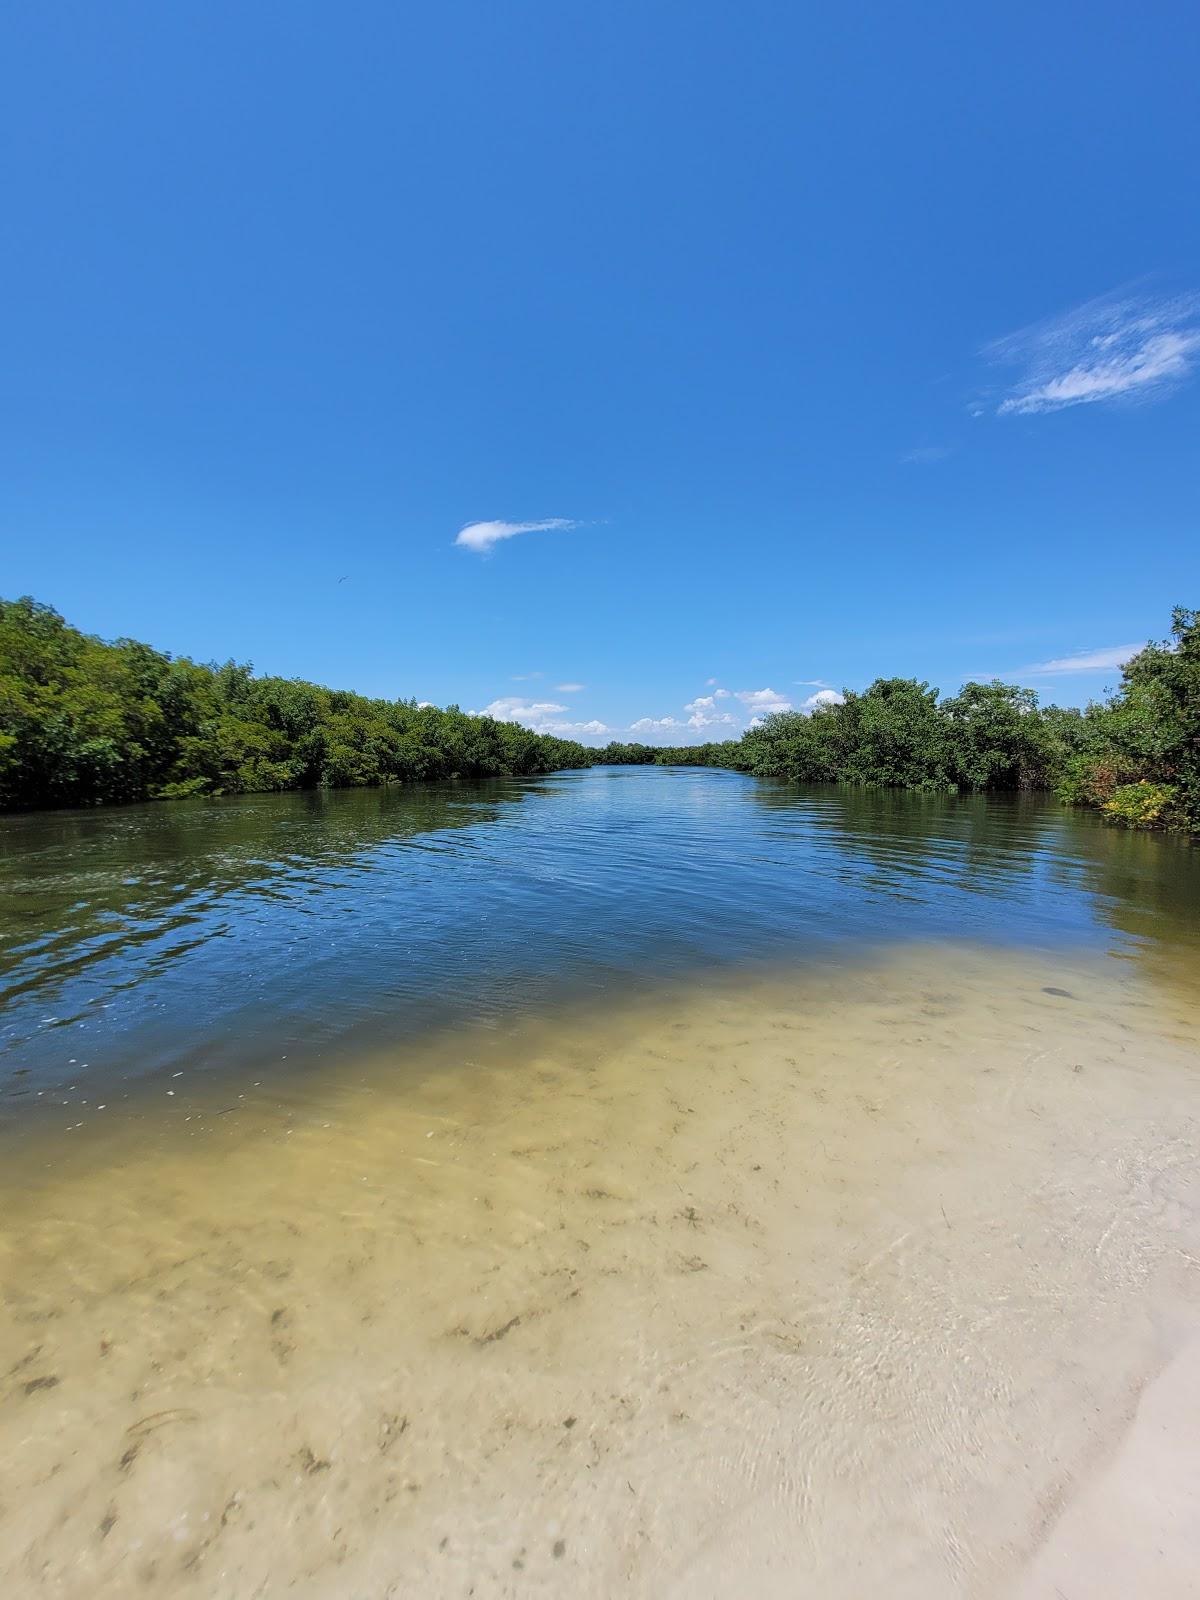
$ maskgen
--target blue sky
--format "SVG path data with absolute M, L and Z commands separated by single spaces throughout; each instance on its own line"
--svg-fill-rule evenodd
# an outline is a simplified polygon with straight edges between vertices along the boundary
M 918 675 L 950 692 L 968 675 L 1015 677 L 1073 704 L 1115 682 L 1121 649 L 1166 631 L 1171 603 L 1200 603 L 1200 208 L 1196 202 L 1200 20 L 1193 4 L 663 4 L 654 0 L 494 4 L 14 3 L 0 24 L 0 295 L 0 593 L 33 592 L 88 630 L 374 693 L 485 707 L 544 726 L 682 739 L 734 733 L 759 711 L 886 674 Z

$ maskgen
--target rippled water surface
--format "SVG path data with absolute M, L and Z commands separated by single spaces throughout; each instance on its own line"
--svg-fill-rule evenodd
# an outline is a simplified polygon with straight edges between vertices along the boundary
M 266 797 L 0 819 L 0 1082 L 4 1107 L 87 1073 L 117 1083 L 163 1066 L 213 1069 L 337 1057 L 337 1048 L 456 1022 L 507 1018 L 566 998 L 647 988 L 660 979 L 750 962 L 826 962 L 907 940 L 953 937 L 1045 948 L 1068 944 L 1174 959 L 1197 948 L 1200 852 L 1176 841 L 1121 833 L 1039 798 L 951 799 L 796 788 L 719 772 L 618 768 L 532 780 Z
M 792 788 L 719 772 L 611 769 L 523 782 L 251 799 L 0 819 L 0 1594 L 79 1600 L 397 1600 L 403 1596 L 797 1600 L 1186 1600 L 1200 1568 L 1194 1418 L 1200 1389 L 1200 853 L 1181 841 L 1116 832 L 1038 798 L 958 800 Z

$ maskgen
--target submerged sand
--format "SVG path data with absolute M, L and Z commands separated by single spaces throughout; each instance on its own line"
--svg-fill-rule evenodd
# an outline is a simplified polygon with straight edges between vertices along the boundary
M 176 1081 L 147 1091 L 151 1108 L 115 1126 L 54 1127 L 5 1160 L 0 1340 L 0 1594 L 80 1597 L 646 1596 L 989 1597 L 1168 1600 L 1195 1593 L 1200 1281 L 1196 1011 L 1188 997 L 1156 990 L 1130 963 L 925 947 L 867 966 L 676 987 L 657 997 L 379 1052 L 326 1075 L 214 1093 Z

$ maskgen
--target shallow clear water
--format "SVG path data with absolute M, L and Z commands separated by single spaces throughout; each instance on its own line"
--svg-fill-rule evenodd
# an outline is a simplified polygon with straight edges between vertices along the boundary
M 1199 953 L 1200 851 L 1178 841 L 1121 833 L 1039 797 L 956 799 L 804 788 L 719 772 L 617 767 L 534 780 L 273 796 L 0 819 L 0 1108 L 10 1116 L 51 1085 L 125 1083 L 160 1068 L 292 1070 L 317 1057 L 335 1069 L 341 1052 L 455 1023 L 507 1019 L 576 998 L 651 988 L 660 980 L 748 963 L 841 961 L 912 939 L 964 938 L 1040 948 L 1105 948 L 1156 961 Z
M 265 799 L 4 820 L 0 1216 L 0 1593 L 84 1600 L 499 1596 L 955 1600 L 1183 1600 L 1198 1568 L 1191 1417 L 1200 1385 L 1200 853 L 1177 841 L 1118 833 L 1038 799 L 953 800 L 798 789 L 721 773 L 618 769 L 528 782 Z

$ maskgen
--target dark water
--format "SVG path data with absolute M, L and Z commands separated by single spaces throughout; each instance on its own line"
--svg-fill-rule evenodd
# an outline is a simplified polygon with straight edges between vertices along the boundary
M 1036 947 L 1099 946 L 1133 958 L 1200 966 L 1200 852 L 1182 841 L 1119 832 L 1039 797 L 953 799 L 801 788 L 716 771 L 613 768 L 533 780 L 271 796 L 0 819 L 0 1105 L 7 1122 L 53 1084 L 120 1081 L 167 1069 L 332 1061 L 359 1041 L 417 1033 L 434 1024 L 506 1018 L 555 1001 L 748 962 L 840 960 L 893 941 L 947 937 Z

